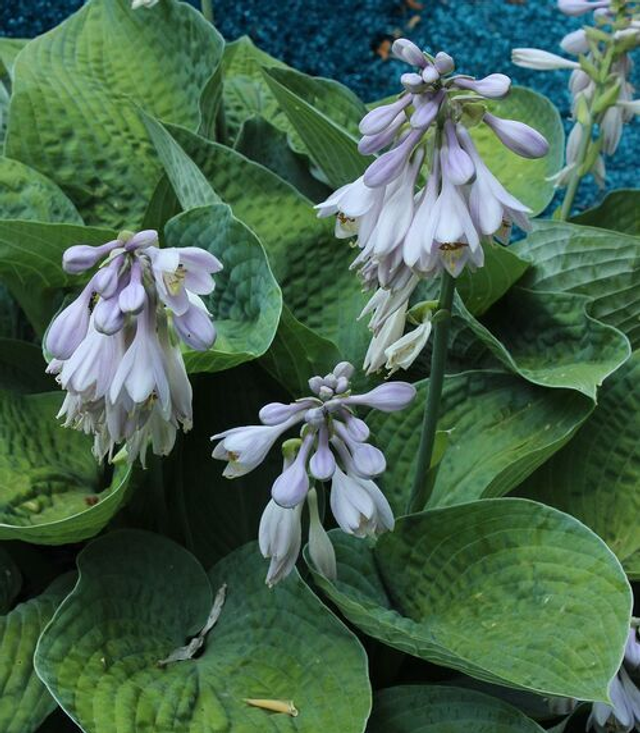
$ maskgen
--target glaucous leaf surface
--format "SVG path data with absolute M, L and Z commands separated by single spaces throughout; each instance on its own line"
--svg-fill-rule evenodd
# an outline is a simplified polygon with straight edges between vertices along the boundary
M 543 733 L 543 729 L 519 710 L 503 701 L 473 690 L 434 685 L 406 685 L 382 690 L 374 696 L 374 710 L 367 729 L 368 733 Z
M 537 221 L 532 232 L 527 239 L 513 245 L 514 253 L 534 263 L 518 284 L 526 288 L 543 292 L 554 291 L 575 293 L 593 298 L 590 315 L 621 330 L 628 336 L 633 348 L 637 348 L 640 342 L 640 238 L 608 230 L 554 221 Z
M 18 221 L 0 221 L 0 278 L 7 286 L 26 313 L 36 332 L 42 334 L 59 306 L 61 291 L 66 288 L 77 288 L 82 279 L 65 272 L 62 268 L 62 257 L 66 248 L 78 243 L 98 245 L 114 239 L 115 233 L 111 230 L 70 224 Z
M 0 618 L 0 717 L 0 729 L 5 733 L 32 733 L 56 707 L 56 703 L 34 670 L 33 657 L 39 637 L 58 606 L 73 586 L 73 576 L 60 577 L 42 594 L 18 605 Z
M 518 489 L 516 493 L 547 503 L 573 515 L 589 526 L 603 538 L 624 564 L 640 549 L 640 528 L 638 524 L 640 513 L 640 447 L 637 442 L 640 431 L 640 395 L 638 388 L 640 377 L 640 352 L 636 351 L 630 360 L 606 381 L 598 396 L 598 403 L 593 413 L 568 444 L 533 474 Z
M 440 463 L 428 506 L 447 506 L 477 499 L 504 495 L 516 486 L 569 440 L 593 409 L 593 403 L 581 394 L 568 390 L 548 390 L 528 383 L 512 375 L 487 371 L 471 371 L 445 377 L 440 418 L 438 424 L 439 429 L 449 431 L 447 446 Z M 374 412 L 367 419 L 377 444 L 390 459 L 387 470 L 379 481 L 396 512 L 404 512 L 415 474 L 415 466 L 428 380 L 417 383 L 418 395 L 411 405 L 401 412 L 387 414 Z
M 44 222 L 58 222 L 72 224 L 82 224 L 82 220 L 74 205 L 54 182 L 42 174 L 18 161 L 5 157 L 0 157 L 0 219 L 29 220 Z
M 400 650 L 484 680 L 546 694 L 606 701 L 609 681 L 619 666 L 628 633 L 632 596 L 622 566 L 600 538 L 575 518 L 542 504 L 520 499 L 489 499 L 400 517 L 393 532 L 382 536 L 375 547 L 336 530 L 331 533 L 338 559 L 338 580 L 332 583 L 314 571 L 315 582 L 353 624 L 369 635 Z
M 88 546 L 78 558 L 80 579 L 41 638 L 36 655 L 36 668 L 58 702 L 85 730 L 125 733 L 153 730 L 157 733 L 199 733 L 204 729 L 226 730 L 230 733 L 337 730 L 343 733 L 362 733 L 371 705 L 365 653 L 354 635 L 317 599 L 296 573 L 271 591 L 264 584 L 265 564 L 255 544 L 245 546 L 225 558 L 207 575 L 193 556 L 166 538 L 142 532 L 114 532 Z M 219 620 L 208 634 L 203 652 L 198 657 L 161 666 L 157 665 L 203 626 L 212 607 L 213 595 L 225 583 L 228 590 Z M 247 698 L 292 701 L 299 714 L 295 717 L 248 705 Z
M 79 541 L 97 534 L 118 510 L 126 496 L 128 473 L 125 469 L 117 469 L 110 485 L 105 486 L 102 471 L 91 453 L 91 440 L 81 432 L 62 428 L 56 416 L 62 402 L 60 394 L 19 395 L 0 391 L 0 539 L 19 539 L 40 544 L 56 545 Z
M 17 58 L 6 145 L 6 154 L 36 168 L 56 182 L 75 203 L 88 224 L 134 229 L 140 224 L 148 200 L 161 173 L 145 129 L 138 116 L 139 107 L 163 119 L 197 129 L 202 121 L 200 98 L 221 59 L 223 42 L 219 34 L 195 9 L 184 3 L 167 0 L 143 12 L 132 10 L 130 0 L 92 0 L 55 29 L 29 43 Z
M 274 278 L 261 243 L 250 229 L 233 216 L 229 207 L 223 203 L 189 210 L 175 217 L 167 223 L 165 230 L 167 246 L 198 246 L 214 254 L 222 263 L 224 269 L 214 276 L 216 286 L 212 293 L 203 298 L 212 315 L 218 335 L 213 347 L 204 352 L 190 350 L 184 355 L 188 371 L 220 371 L 261 356 L 269 347 L 276 333 L 282 307 L 282 296 L 278 285 Z
M 601 228 L 636 236 L 640 236 L 640 189 L 620 189 L 609 192 L 599 204 L 579 214 L 571 219 L 572 223 L 581 225 Z

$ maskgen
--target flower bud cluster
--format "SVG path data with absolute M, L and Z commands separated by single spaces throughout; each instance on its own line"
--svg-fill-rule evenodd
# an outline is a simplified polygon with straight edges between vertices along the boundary
M 286 575 L 294 565 L 300 548 L 301 508 L 311 489 L 311 479 L 331 482 L 330 505 L 336 521 L 344 531 L 359 537 L 377 534 L 393 527 L 394 521 L 390 506 L 373 479 L 385 471 L 386 461 L 382 451 L 368 442 L 369 430 L 365 422 L 354 413 L 358 406 L 392 412 L 405 408 L 415 397 L 415 387 L 405 382 L 389 382 L 361 395 L 352 394 L 350 382 L 354 367 L 344 361 L 324 377 L 316 376 L 308 381 L 312 395 L 289 404 L 269 403 L 258 412 L 261 424 L 230 429 L 211 437 L 219 442 L 213 450 L 213 457 L 227 462 L 223 475 L 232 478 L 247 474 L 263 462 L 276 441 L 294 427 L 300 436 L 283 444 L 284 468 L 272 486 L 272 498 L 261 520 L 260 543 L 264 556 L 272 559 L 266 582 L 273 584 Z
M 566 35 L 559 43 L 562 49 L 576 60 L 534 48 L 513 49 L 512 60 L 517 66 L 540 70 L 568 69 L 572 71 L 569 83 L 572 99 L 572 110 L 575 122 L 567 141 L 565 166 L 552 178 L 558 187 L 567 186 L 575 174 L 581 176 L 591 173 L 600 187 L 604 186 L 606 174 L 605 157 L 614 155 L 619 145 L 625 123 L 630 122 L 636 114 L 640 114 L 640 100 L 634 100 L 634 88 L 630 81 L 633 65 L 630 52 L 640 45 L 640 15 L 637 2 L 626 0 L 596 0 L 558 0 L 558 8 L 567 15 L 579 17 L 594 12 L 595 26 L 585 26 Z M 597 124 L 599 135 L 592 141 L 592 129 Z
M 454 73 L 455 62 L 446 52 L 430 57 L 407 39 L 397 39 L 392 46 L 394 55 L 414 67 L 414 71 L 400 76 L 404 91 L 396 101 L 374 108 L 361 120 L 359 149 L 363 154 L 380 153 L 360 178 L 336 191 L 324 202 L 316 206 L 320 217 L 336 215 L 336 237 L 345 238 L 356 236 L 360 252 L 351 267 L 357 269 L 367 289 L 377 290 L 362 314 L 371 314 L 370 328 L 378 339 L 385 330 L 386 346 L 404 324 L 397 314 L 405 308 L 420 279 L 445 270 L 456 278 L 467 264 L 475 268 L 484 264 L 483 241 L 507 237 L 512 223 L 528 229 L 528 208 L 504 189 L 483 161 L 467 128 L 484 122 L 504 145 L 521 157 L 536 158 L 546 155 L 549 145 L 540 133 L 520 121 L 503 119 L 488 112 L 484 100 L 506 97 L 512 84 L 508 76 L 496 73 L 480 79 Z M 429 168 L 426 183 L 422 186 L 423 167 Z
M 201 296 L 214 290 L 212 274 L 222 269 L 220 262 L 208 252 L 197 247 L 159 249 L 157 232 L 149 230 L 136 233 L 122 231 L 118 238 L 100 246 L 77 245 L 65 250 L 62 267 L 70 274 L 83 273 L 103 261 L 77 298 L 54 318 L 45 337 L 45 350 L 51 358 L 47 371 L 53 374 L 67 394 L 59 414 L 68 426 L 94 435 L 94 453 L 99 460 L 107 455 L 112 458 L 115 446 L 125 443 L 129 462 L 139 456 L 143 465 L 149 442 L 155 454 L 167 455 L 173 447 L 178 426 L 188 431 L 192 424 L 192 394 L 178 340 L 197 350 L 206 350 L 213 344 L 217 333 Z

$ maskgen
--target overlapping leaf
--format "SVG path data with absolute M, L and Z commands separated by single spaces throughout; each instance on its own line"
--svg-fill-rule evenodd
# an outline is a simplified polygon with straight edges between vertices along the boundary
M 634 349 L 640 344 L 640 238 L 608 230 L 550 221 L 537 221 L 532 234 L 525 240 L 514 245 L 515 253 L 535 263 L 519 282 L 523 287 L 544 292 L 549 291 L 576 293 L 594 299 L 589 313 L 594 317 L 623 331 L 629 338 Z
M 20 604 L 4 616 L 0 616 L 0 729 L 5 733 L 32 733 L 55 708 L 56 704 L 44 685 L 36 675 L 33 664 L 33 656 L 40 635 L 60 603 L 73 585 L 72 577 L 66 576 L 57 580 L 41 595 Z
M 36 669 L 62 707 L 86 730 L 141 731 L 151 729 L 168 733 L 199 732 L 208 727 L 242 733 L 258 731 L 299 731 L 338 730 L 342 733 L 362 733 L 371 706 L 365 653 L 353 635 L 317 599 L 296 573 L 272 592 L 264 584 L 265 564 L 253 543 L 224 558 L 207 576 L 192 555 L 163 537 L 139 532 L 118 532 L 96 541 L 79 556 L 80 580 L 42 636 L 36 654 Z M 219 620 L 207 637 L 203 653 L 197 658 L 168 664 L 162 668 L 157 665 L 203 626 L 211 609 L 213 594 L 225 583 L 228 591 Z M 246 703 L 247 698 L 292 701 L 299 715 L 275 714 Z
M 204 352 L 189 351 L 185 355 L 185 362 L 189 371 L 217 371 L 230 368 L 265 353 L 274 337 L 278 326 L 282 304 L 280 290 L 272 274 L 261 244 L 252 232 L 233 216 L 228 206 L 218 204 L 189 210 L 168 222 L 165 233 L 168 246 L 198 246 L 214 254 L 223 264 L 224 269 L 215 275 L 216 289 L 204 299 L 215 321 L 218 336 L 212 348 Z
M 619 562 L 600 538 L 576 519 L 544 505 L 520 499 L 489 499 L 402 517 L 393 532 L 382 536 L 373 550 L 362 541 L 335 531 L 331 533 L 338 557 L 338 580 L 333 583 L 314 572 L 315 581 L 351 622 L 366 633 L 402 651 L 453 668 L 480 679 L 547 694 L 591 700 L 607 700 L 609 681 L 619 666 L 627 636 L 632 595 Z M 508 653 L 496 655 L 496 649 L 508 649 Z
M 376 694 L 374 701 L 374 710 L 368 728 L 369 733 L 472 733 L 542 733 L 542 728 L 516 708 L 500 700 L 473 690 L 431 685 L 427 686 L 410 685 L 385 689 Z
M 640 236 L 640 189 L 618 189 L 608 193 L 601 203 L 572 218 L 572 222 L 580 225 L 596 227 L 636 236 Z
M 577 517 L 601 536 L 624 563 L 640 550 L 640 529 L 638 522 L 640 499 L 638 488 L 640 481 L 640 449 L 638 445 L 640 430 L 640 400 L 637 385 L 640 378 L 640 352 L 635 352 L 632 358 L 606 382 L 598 397 L 598 405 L 590 418 L 580 429 L 573 440 L 549 461 L 540 468 L 518 489 L 518 493 L 550 504 Z
M 510 491 L 568 441 L 593 408 L 593 403 L 582 395 L 570 390 L 553 391 L 531 385 L 514 376 L 491 371 L 472 371 L 445 378 L 439 429 L 449 431 L 448 444 L 439 468 L 428 506 L 448 506 L 481 498 L 500 496 Z M 396 512 L 404 512 L 413 482 L 427 382 L 418 383 L 418 394 L 411 406 L 400 412 L 388 414 L 374 413 L 367 419 L 380 447 L 390 458 L 388 468 L 380 481 Z
M 117 470 L 111 484 L 105 487 L 102 472 L 91 453 L 91 440 L 81 433 L 61 427 L 55 417 L 62 401 L 60 394 L 23 395 L 1 392 L 0 397 L 0 539 L 20 539 L 30 542 L 55 545 L 79 541 L 95 535 L 106 525 L 125 499 L 128 473 L 125 469 Z
M 41 171 L 61 186 L 78 207 L 87 223 L 130 229 L 137 228 L 161 171 L 152 152 L 153 148 L 137 114 L 137 105 L 162 118 L 195 129 L 202 123 L 200 98 L 206 86 L 209 97 L 215 94 L 208 84 L 221 59 L 223 41 L 197 11 L 184 3 L 167 0 L 141 14 L 132 9 L 129 0 L 92 0 L 58 27 L 28 44 L 17 58 L 6 146 L 7 154 Z

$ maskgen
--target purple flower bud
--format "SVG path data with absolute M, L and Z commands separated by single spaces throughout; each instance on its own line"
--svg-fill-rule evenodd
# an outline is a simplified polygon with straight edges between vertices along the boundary
M 336 378 L 344 377 L 350 379 L 353 375 L 355 371 L 355 367 L 348 361 L 344 361 L 337 364 L 335 368 L 333 369 L 333 373 Z
M 184 343 L 194 350 L 201 351 L 205 351 L 209 349 L 215 341 L 217 335 L 215 327 L 208 313 L 196 305 L 192 304 L 183 315 L 179 316 L 174 315 L 173 322 L 176 331 Z
M 328 432 L 326 426 L 322 425 L 318 433 L 318 446 L 316 451 L 311 458 L 309 466 L 311 474 L 317 479 L 321 481 L 325 481 L 331 478 L 335 472 L 336 466 L 335 458 L 329 446 L 328 439 Z
M 325 424 L 325 413 L 322 407 L 317 407 L 308 410 L 305 412 L 304 419 L 305 423 L 314 426 L 320 426 Z
M 375 135 L 364 135 L 358 144 L 358 151 L 363 155 L 369 155 L 377 152 L 388 146 L 395 138 L 398 131 L 405 122 L 407 118 L 403 110 L 385 130 Z
M 400 80 L 401 84 L 410 92 L 418 92 L 424 88 L 423 76 L 413 72 L 401 74 Z
M 56 359 L 65 360 L 70 358 L 73 353 L 86 336 L 90 317 L 90 303 L 93 292 L 93 279 L 75 300 L 58 314 L 52 322 L 45 337 L 45 348 Z
M 506 147 L 522 157 L 531 159 L 544 157 L 548 153 L 549 145 L 545 137 L 531 127 L 519 121 L 502 119 L 486 112 L 483 119 Z
M 471 179 L 475 172 L 475 167 L 471 158 L 465 150 L 461 147 L 456 134 L 455 127 L 451 120 L 447 120 L 445 124 L 445 131 L 446 143 L 441 150 L 441 158 L 443 175 L 449 179 L 456 185 L 462 185 Z
M 560 43 L 561 48 L 567 53 L 574 55 L 584 54 L 588 52 L 589 48 L 588 38 L 584 29 L 579 29 L 564 36 Z
M 95 291 L 105 298 L 111 298 L 116 294 L 120 281 L 120 268 L 124 259 L 119 256 L 114 259 L 111 263 L 97 272 L 94 279 L 94 285 Z
M 383 453 L 376 447 L 366 443 L 355 443 L 351 442 L 349 445 L 353 463 L 353 467 L 357 474 L 365 478 L 370 478 L 382 474 L 386 468 L 386 461 Z
M 416 109 L 411 116 L 410 121 L 412 127 L 423 131 L 431 125 L 436 118 L 442 101 L 446 92 L 442 90 L 431 98 L 418 97 Z
M 511 80 L 508 76 L 499 73 L 495 73 L 478 80 L 462 77 L 456 78 L 454 83 L 458 88 L 471 90 L 487 98 L 500 98 L 506 96 L 510 90 Z
M 345 413 L 344 421 L 349 435 L 355 440 L 359 442 L 365 442 L 369 437 L 370 431 L 366 423 L 361 419 L 348 412 Z
M 587 0 L 558 0 L 558 9 L 565 14 L 576 17 L 601 8 L 608 8 L 610 4 L 610 0 L 599 0 L 595 2 L 590 2 Z
M 440 74 L 438 70 L 435 66 L 431 65 L 427 65 L 424 69 L 422 73 L 422 79 L 424 83 L 428 84 L 432 84 L 440 78 Z
M 309 489 L 309 479 L 306 466 L 309 452 L 313 442 L 313 435 L 307 435 L 303 441 L 297 456 L 291 464 L 275 481 L 272 488 L 272 497 L 277 504 L 282 507 L 293 508 L 304 500 Z
M 142 283 L 142 270 L 139 262 L 136 261 L 132 264 L 129 284 L 121 291 L 118 297 L 118 302 L 120 309 L 123 313 L 129 313 L 136 314 L 141 312 L 147 299 L 146 292 Z
M 77 274 L 83 272 L 92 267 L 100 260 L 104 258 L 108 253 L 120 244 L 116 239 L 100 246 L 80 245 L 75 245 L 68 248 L 63 255 L 62 265 L 64 270 L 71 274 Z
M 125 317 L 118 304 L 118 298 L 100 298 L 93 312 L 95 329 L 106 335 L 112 335 L 120 331 L 124 324 Z
M 259 418 L 262 423 L 266 425 L 273 425 L 280 424 L 286 421 L 299 412 L 302 420 L 302 412 L 310 407 L 315 401 L 311 399 L 305 399 L 294 403 L 287 404 L 276 402 L 265 405 L 259 412 Z
M 392 123 L 399 113 L 405 109 L 411 103 L 411 95 L 406 94 L 392 104 L 383 105 L 372 110 L 364 116 L 359 125 L 360 132 L 364 135 L 372 135 L 380 133 L 384 130 Z
M 320 390 L 323 385 L 323 381 L 322 377 L 318 376 L 314 376 L 308 380 L 308 384 L 310 389 L 314 394 L 318 394 Z
M 340 377 L 337 381 L 336 386 L 334 390 L 335 394 L 342 394 L 349 389 L 349 380 L 345 377 Z
M 151 246 L 158 247 L 158 234 L 156 230 L 142 230 L 131 237 L 127 240 L 124 246 L 127 251 L 131 251 L 137 249 L 144 249 Z
M 381 156 L 368 167 L 364 174 L 364 181 L 367 186 L 374 188 L 385 185 L 396 179 L 402 173 L 408 162 L 409 157 L 415 146 L 419 141 L 423 134 L 423 130 L 412 130 L 401 143 L 394 148 Z
M 439 73 L 443 75 L 450 73 L 455 69 L 455 64 L 454 59 L 445 52 L 441 51 L 436 54 L 434 61 L 435 66 Z
M 415 397 L 416 393 L 415 387 L 409 383 L 398 381 L 394 381 L 383 384 L 364 394 L 348 397 L 343 400 L 343 404 L 356 405 L 362 405 L 374 408 L 384 412 L 392 412 L 403 409 L 411 403 Z
M 427 65 L 427 59 L 419 48 L 414 43 L 407 39 L 402 38 L 400 39 L 396 39 L 392 45 L 391 50 L 392 54 L 397 58 L 410 64 L 422 68 Z

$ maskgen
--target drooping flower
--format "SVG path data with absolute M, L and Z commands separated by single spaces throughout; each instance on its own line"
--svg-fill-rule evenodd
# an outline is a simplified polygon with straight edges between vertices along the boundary
M 299 531 L 300 515 L 291 513 L 303 506 L 313 490 L 313 480 L 332 483 L 331 505 L 336 519 L 343 530 L 357 536 L 374 535 L 393 527 L 393 515 L 386 499 L 373 480 L 386 469 L 386 461 L 382 452 L 368 442 L 369 428 L 354 412 L 360 406 L 391 413 L 403 409 L 414 399 L 417 390 L 406 382 L 389 382 L 362 394 L 352 394 L 350 380 L 355 368 L 347 362 L 341 362 L 328 375 L 312 377 L 308 382 L 312 395 L 289 404 L 269 403 L 258 413 L 262 424 L 233 428 L 211 437 L 218 442 L 213 451 L 213 457 L 228 462 L 223 474 L 228 478 L 244 475 L 258 466 L 278 439 L 295 427 L 299 437 L 285 441 L 283 445 L 284 462 L 282 471 L 272 486 L 272 499 L 263 516 L 260 531 L 260 545 L 263 555 L 272 559 L 266 583 L 273 585 L 289 573 L 299 552 Z M 311 508 L 310 551 L 316 567 L 334 572 L 335 562 L 327 545 L 328 540 L 313 513 L 318 509 Z
M 466 267 L 481 267 L 484 262 L 483 242 L 505 235 L 513 221 L 526 227 L 528 209 L 500 186 L 478 154 L 465 126 L 466 119 L 487 124 L 503 144 L 522 157 L 535 158 L 545 155 L 549 147 L 543 136 L 521 121 L 502 119 L 488 112 L 484 100 L 507 96 L 512 81 L 504 74 L 494 73 L 480 79 L 454 73 L 455 61 L 443 51 L 431 57 L 405 38 L 396 40 L 392 46 L 392 54 L 415 68 L 399 77 L 404 90 L 397 100 L 370 110 L 360 122 L 361 141 L 358 149 L 364 154 L 379 154 L 360 178 L 336 191 L 324 202 L 316 205 L 319 217 L 336 216 L 336 237 L 345 238 L 357 237 L 359 252 L 353 263 L 366 289 L 374 291 L 361 316 L 369 315 L 373 338 L 365 359 L 365 368 L 369 373 L 385 365 L 394 370 L 408 364 L 414 359 L 387 358 L 386 352 L 401 354 L 405 341 L 394 351 L 393 346 L 403 335 L 402 315 L 420 280 L 444 271 L 457 278 Z M 426 326 L 410 338 L 416 346 L 427 331 Z M 423 174 L 427 173 L 425 185 L 421 187 Z
M 63 257 L 63 267 L 69 274 L 81 273 L 104 261 L 77 298 L 52 321 L 45 338 L 45 349 L 52 358 L 48 367 L 67 394 L 59 415 L 65 419 L 65 425 L 94 435 L 94 453 L 99 460 L 108 455 L 111 460 L 116 446 L 123 444 L 131 463 L 139 456 L 144 466 L 148 445 L 157 455 L 167 455 L 173 447 L 178 429 L 189 430 L 192 424 L 191 389 L 178 343 L 178 338 L 193 349 L 207 350 L 215 340 L 215 329 L 199 295 L 211 292 L 214 287 L 212 275 L 223 267 L 208 251 L 192 248 L 159 250 L 156 231 L 148 230 L 137 233 L 122 232 L 117 239 L 100 246 L 78 245 L 68 248 Z
M 597 733 L 609 733 L 613 731 L 624 733 L 640 729 L 640 689 L 630 675 L 637 670 L 640 659 L 640 645 L 636 629 L 632 628 L 629 632 L 622 665 L 610 684 L 609 691 L 612 705 L 599 702 L 594 703 L 587 722 L 587 730 L 593 730 Z
M 572 97 L 572 111 L 576 121 L 567 142 L 565 167 L 549 179 L 558 187 L 566 187 L 574 177 L 591 173 L 599 185 L 604 186 L 605 172 L 604 155 L 613 155 L 617 150 L 625 124 L 632 119 L 634 112 L 634 88 L 630 82 L 632 63 L 629 52 L 640 45 L 640 17 L 634 3 L 612 3 L 608 0 L 558 0 L 559 11 L 571 16 L 582 16 L 593 11 L 597 30 L 587 26 L 569 33 L 559 42 L 564 52 L 579 59 L 569 59 L 537 48 L 517 48 L 512 51 L 512 62 L 521 67 L 540 70 L 572 69 L 569 85 Z M 584 169 L 585 161 L 589 161 L 589 170 Z

